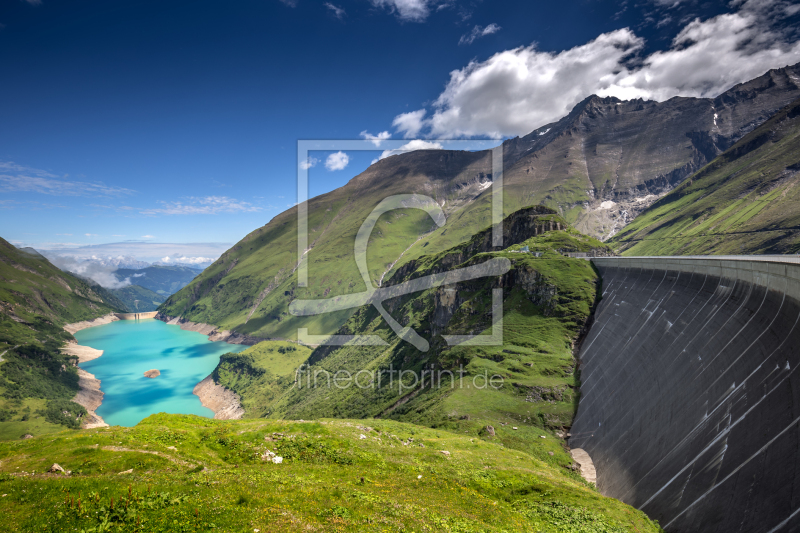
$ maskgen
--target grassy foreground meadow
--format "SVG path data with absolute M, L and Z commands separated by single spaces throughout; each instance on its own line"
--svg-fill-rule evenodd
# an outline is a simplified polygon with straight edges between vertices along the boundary
M 483 439 L 391 421 L 321 420 L 312 422 L 259 420 L 217 421 L 194 416 L 157 414 L 130 428 L 117 427 L 65 432 L 22 441 L 0 443 L 0 516 L 4 531 L 149 532 L 364 531 L 653 532 L 661 530 L 642 513 L 614 499 L 604 497 L 576 475 L 565 475 L 559 468 L 517 450 Z M 70 474 L 47 472 L 55 462 Z

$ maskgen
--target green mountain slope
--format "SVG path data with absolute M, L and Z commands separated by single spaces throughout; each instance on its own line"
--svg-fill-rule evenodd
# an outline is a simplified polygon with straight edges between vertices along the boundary
M 137 285 L 166 297 L 176 292 L 187 285 L 198 275 L 200 271 L 184 266 L 174 266 L 155 265 L 140 269 L 119 269 L 114 273 L 120 281 L 129 278 L 132 284 Z
M 613 239 L 612 244 L 627 255 L 654 255 L 800 253 L 800 132 L 800 99 L 779 112 L 677 188 L 645 211 Z
M 141 312 L 154 311 L 163 303 L 166 298 L 160 294 L 138 285 L 131 285 L 118 289 L 107 289 L 123 303 L 128 312 Z
M 517 212 L 505 220 L 507 249 L 496 250 L 489 246 L 491 230 L 480 232 L 473 239 L 447 251 L 410 262 L 390 279 L 388 287 L 424 276 L 501 258 L 510 261 L 510 271 L 499 277 L 488 277 L 432 289 L 385 301 L 386 309 L 404 326 L 411 327 L 431 343 L 426 353 L 399 338 L 371 305 L 359 309 L 338 334 L 374 334 L 385 339 L 387 346 L 320 346 L 309 354 L 308 348 L 270 341 L 258 344 L 241 353 L 224 355 L 214 374 L 216 381 L 240 395 L 248 417 L 303 419 L 322 417 L 360 418 L 373 417 L 389 418 L 486 437 L 486 426 L 494 427 L 494 439 L 552 464 L 567 467 L 573 462 L 560 446 L 577 408 L 577 377 L 573 349 L 585 327 L 597 297 L 598 278 L 590 262 L 561 255 L 568 252 L 610 253 L 605 245 L 570 228 L 562 218 L 546 208 L 536 207 Z M 503 287 L 502 345 L 492 346 L 448 346 L 442 335 L 488 335 L 492 329 L 492 289 Z M 344 387 L 329 383 L 333 376 L 359 375 L 360 379 Z M 427 385 L 421 378 L 423 370 L 429 377 Z M 486 384 L 494 376 L 494 387 Z
M 601 495 L 576 476 L 519 451 L 443 431 L 383 420 L 324 420 L 313 422 L 253 421 L 218 421 L 192 416 L 158 414 L 149 417 L 133 428 L 110 428 L 0 444 L 0 508 L 4 531 L 79 531 L 152 532 L 353 531 L 548 532 L 656 533 L 661 529 L 639 511 Z M 71 475 L 44 473 L 55 461 Z M 282 458 L 275 464 L 270 453 Z
M 373 232 L 368 249 L 369 274 L 375 287 L 410 260 L 444 251 L 467 240 L 491 222 L 492 167 L 491 152 L 422 150 L 381 159 L 341 188 L 309 200 L 309 246 L 304 256 L 309 266 L 309 287 L 297 287 L 297 208 L 286 211 L 244 238 L 188 285 L 169 298 L 159 309 L 164 315 L 211 324 L 252 337 L 294 339 L 298 328 L 308 328 L 310 334 L 332 334 L 352 315 L 347 311 L 309 318 L 291 316 L 287 307 L 296 298 L 324 298 L 366 290 L 352 254 L 355 236 L 363 221 L 384 198 L 396 194 L 417 194 L 432 197 L 447 214 L 447 223 L 438 229 L 424 212 L 412 209 L 384 213 Z M 779 109 L 800 96 L 800 66 L 775 70 L 731 89 L 714 99 L 674 98 L 665 102 L 624 101 L 593 96 L 576 106 L 569 115 L 526 136 L 504 141 L 504 214 L 535 203 L 551 207 L 582 231 L 595 237 L 611 235 L 660 196 L 721 153 Z
M 59 353 L 59 346 L 74 338 L 62 329 L 63 324 L 89 320 L 120 309 L 107 302 L 103 295 L 83 280 L 60 270 L 40 255 L 29 250 L 20 250 L 0 238 L 0 371 L 0 439 L 18 438 L 24 433 L 38 434 L 59 429 L 65 425 L 73 427 L 79 425 L 75 417 L 86 412 L 82 407 L 70 401 L 78 390 L 78 378 L 74 358 Z

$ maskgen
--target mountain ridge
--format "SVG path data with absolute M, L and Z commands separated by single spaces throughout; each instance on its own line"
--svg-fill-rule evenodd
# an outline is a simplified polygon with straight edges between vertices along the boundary
M 800 204 L 797 186 L 800 182 L 800 101 L 799 98 L 754 130 L 645 211 L 610 242 L 626 255 L 668 255 L 800 253 L 800 214 L 796 206 Z
M 374 228 L 367 251 L 370 278 L 375 285 L 411 260 L 456 246 L 492 222 L 492 172 L 491 151 L 471 152 L 420 150 L 388 157 L 377 162 L 342 187 L 308 200 L 309 247 L 305 254 L 309 265 L 309 287 L 297 287 L 296 207 L 290 208 L 242 239 L 186 287 L 170 297 L 159 309 L 163 314 L 258 338 L 294 338 L 298 327 L 307 327 L 312 334 L 334 333 L 352 314 L 345 310 L 322 317 L 294 317 L 288 311 L 289 302 L 297 298 L 317 299 L 365 290 L 352 253 L 356 232 L 374 206 L 389 195 L 413 193 L 430 197 L 441 207 L 449 220 L 442 228 L 432 228 L 430 219 L 419 210 L 409 209 L 383 214 Z M 601 238 L 614 234 L 638 214 L 771 114 L 799 96 L 800 65 L 770 71 L 755 79 L 733 87 L 715 99 L 678 97 L 662 102 L 587 96 L 565 118 L 503 143 L 505 165 L 503 183 L 504 216 L 532 203 L 552 207 L 581 232 Z

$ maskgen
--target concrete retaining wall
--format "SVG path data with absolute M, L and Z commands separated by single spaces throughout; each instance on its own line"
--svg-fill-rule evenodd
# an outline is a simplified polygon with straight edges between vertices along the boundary
M 644 510 L 669 532 L 771 532 L 800 530 L 800 338 L 800 265 L 797 258 L 594 258 L 603 280 L 603 294 L 594 322 L 581 348 L 581 399 L 569 446 L 586 450 L 594 461 L 600 491 Z
M 121 320 L 133 320 L 142 319 L 155 318 L 157 314 L 157 311 L 150 312 L 130 313 L 114 313 L 115 316 Z

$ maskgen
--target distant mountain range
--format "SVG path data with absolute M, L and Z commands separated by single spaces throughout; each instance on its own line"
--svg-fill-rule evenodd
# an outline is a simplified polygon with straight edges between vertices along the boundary
M 114 275 L 121 281 L 128 279 L 134 284 L 147 289 L 162 296 L 161 300 L 183 288 L 197 276 L 203 270 L 185 266 L 175 266 L 154 265 L 139 269 L 129 269 L 121 268 L 115 271 Z
M 167 315 L 216 325 L 224 329 L 260 338 L 294 338 L 298 327 L 305 327 L 313 334 L 334 333 L 352 314 L 347 310 L 320 317 L 295 317 L 288 312 L 288 303 L 297 298 L 323 298 L 365 290 L 364 283 L 353 258 L 353 243 L 359 227 L 378 203 L 390 195 L 415 193 L 433 198 L 444 210 L 448 220 L 442 228 L 435 228 L 427 214 L 413 208 L 384 214 L 376 224 L 367 249 L 369 276 L 376 287 L 409 261 L 448 249 L 470 238 L 491 223 L 492 160 L 490 151 L 421 150 L 384 158 L 340 188 L 308 201 L 309 248 L 304 255 L 309 267 L 309 287 L 297 287 L 297 208 L 292 208 L 256 230 L 226 252 L 191 283 L 168 299 L 160 309 Z M 553 208 L 581 232 L 606 240 L 624 228 L 633 218 L 800 95 L 800 65 L 770 71 L 753 80 L 734 87 L 715 98 L 673 98 L 664 102 L 588 97 L 561 120 L 536 129 L 528 135 L 504 141 L 504 214 L 538 203 Z

